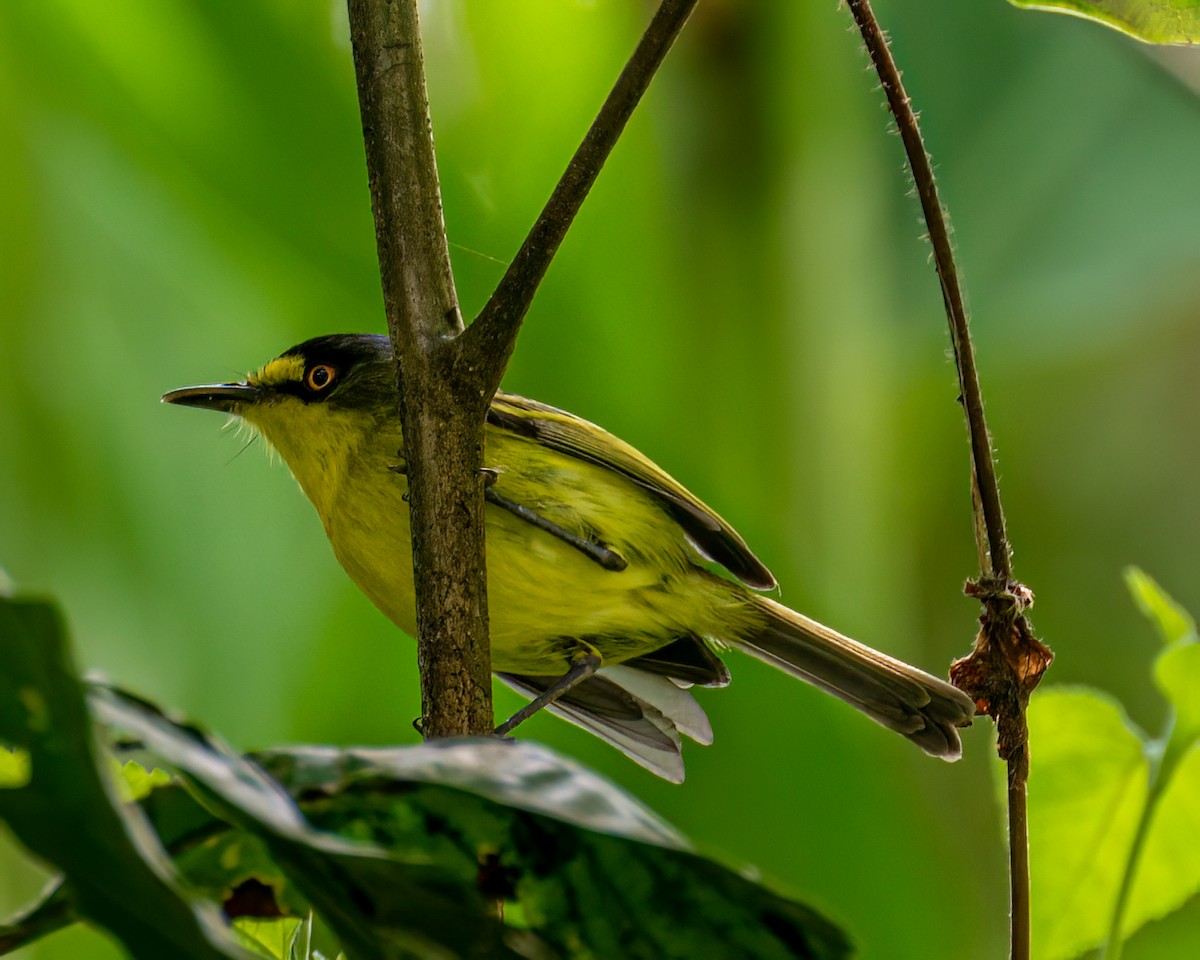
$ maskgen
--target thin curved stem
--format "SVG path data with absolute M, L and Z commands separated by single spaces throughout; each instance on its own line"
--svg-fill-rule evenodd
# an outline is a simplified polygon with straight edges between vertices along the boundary
M 1052 653 L 1035 638 L 1022 612 L 1032 601 L 1032 593 L 1013 580 L 1011 557 L 976 362 L 946 218 L 916 117 L 889 46 L 867 0 L 846 0 L 877 72 L 902 140 L 922 208 L 946 311 L 971 451 L 973 530 L 981 565 L 980 581 L 967 589 L 984 603 L 983 624 L 971 655 L 956 662 L 951 669 L 952 680 L 967 691 L 998 723 L 998 748 L 1007 765 L 1010 902 L 1010 955 L 1013 960 L 1028 960 L 1030 953 L 1030 885 L 1026 787 L 1030 762 L 1025 711 L 1029 696 L 1052 659 Z
M 994 464 L 994 458 L 984 412 L 982 395 L 970 332 L 944 210 L 940 201 L 929 156 L 924 146 L 917 119 L 886 40 L 867 0 L 848 0 L 848 5 L 859 26 L 869 54 L 875 66 L 904 145 L 925 219 L 946 309 L 971 447 L 973 464 L 987 539 L 987 553 L 991 569 L 984 572 L 1001 580 L 1008 580 L 1012 575 L 1009 546 Z

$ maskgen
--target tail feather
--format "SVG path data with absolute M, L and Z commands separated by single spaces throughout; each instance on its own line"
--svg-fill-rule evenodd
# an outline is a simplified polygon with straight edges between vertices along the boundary
M 929 754 L 952 761 L 962 756 L 958 727 L 967 725 L 974 714 L 974 703 L 966 694 L 940 679 L 853 640 L 764 597 L 754 597 L 754 605 L 766 614 L 766 624 L 746 636 L 729 640 L 734 646 L 849 703 L 883 726 L 907 737 Z
M 712 743 L 712 731 L 704 712 L 689 692 L 666 678 L 629 667 L 607 667 L 572 689 L 545 709 L 601 738 L 653 773 L 673 782 L 683 782 L 684 768 L 681 753 L 681 732 L 701 743 Z M 516 692 L 535 698 L 558 678 L 498 673 L 497 677 Z

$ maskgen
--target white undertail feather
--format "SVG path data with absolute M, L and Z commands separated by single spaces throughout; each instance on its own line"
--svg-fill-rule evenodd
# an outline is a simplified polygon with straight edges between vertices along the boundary
M 710 745 L 713 741 L 713 732 L 706 714 L 688 689 L 665 677 L 627 666 L 618 665 L 600 669 L 599 674 L 606 677 L 640 700 L 650 704 L 675 724 L 679 731 L 694 741 L 703 745 Z
M 703 744 L 712 743 L 712 731 L 706 716 L 689 691 L 678 686 L 668 679 L 633 668 L 619 666 L 605 667 L 545 709 L 607 742 L 652 773 L 672 782 L 682 782 L 684 777 L 680 732 Z M 518 693 L 531 698 L 542 692 L 556 678 L 550 677 L 524 677 L 500 673 L 499 679 Z

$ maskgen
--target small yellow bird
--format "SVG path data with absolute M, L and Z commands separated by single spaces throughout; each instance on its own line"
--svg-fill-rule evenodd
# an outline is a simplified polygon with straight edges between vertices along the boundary
M 712 743 L 712 729 L 689 687 L 728 685 L 731 675 L 713 651 L 734 647 L 829 692 L 938 757 L 955 761 L 962 753 L 957 727 L 969 724 L 975 710 L 971 698 L 946 682 L 851 639 L 749 590 L 772 589 L 776 579 L 723 519 L 637 450 L 599 427 L 566 412 L 512 394 L 498 393 L 488 412 L 485 449 L 488 586 L 492 663 L 498 677 L 534 702 L 499 728 L 504 733 L 541 706 L 611 743 L 647 769 L 671 781 L 683 780 L 680 732 L 703 744 Z M 381 611 L 411 635 L 416 630 L 406 476 L 390 340 L 382 335 L 321 336 L 294 347 L 240 382 L 185 387 L 165 394 L 162 401 L 227 412 L 253 426 L 279 453 L 316 509 L 342 568 Z M 706 569 L 704 560 L 723 566 L 740 584 Z

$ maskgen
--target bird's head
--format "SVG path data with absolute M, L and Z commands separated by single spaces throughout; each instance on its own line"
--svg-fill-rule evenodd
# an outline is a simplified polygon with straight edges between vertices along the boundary
M 355 334 L 317 337 L 291 348 L 241 381 L 190 386 L 173 390 L 162 396 L 162 402 L 209 409 L 231 414 L 257 430 L 279 452 L 315 504 L 321 499 L 333 478 L 381 432 L 399 434 L 397 399 L 391 345 L 387 336 Z

